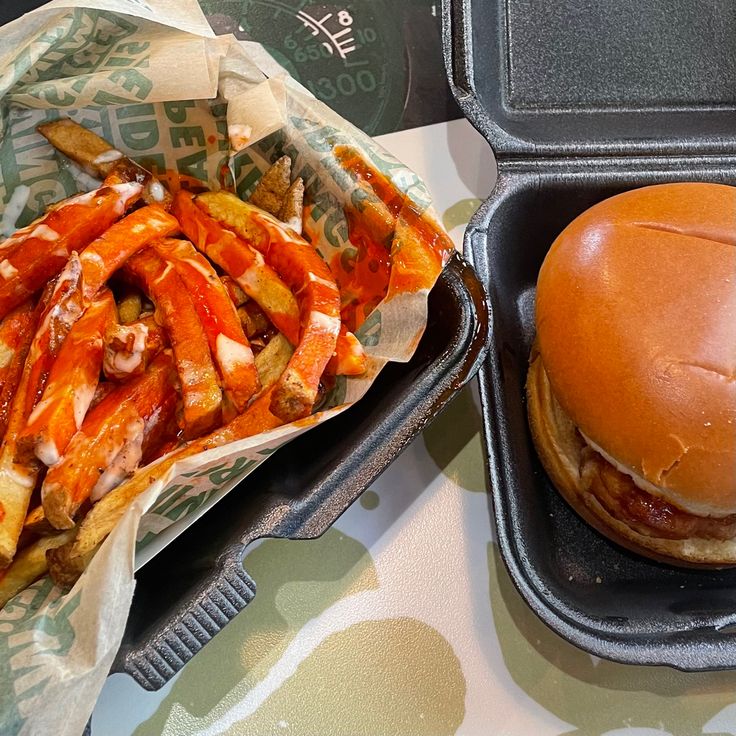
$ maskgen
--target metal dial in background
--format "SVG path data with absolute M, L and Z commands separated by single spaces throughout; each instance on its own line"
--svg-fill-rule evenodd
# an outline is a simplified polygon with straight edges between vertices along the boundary
M 369 134 L 374 135 L 462 117 L 445 82 L 440 33 L 439 1 L 421 0 L 356 0 L 335 4 L 314 3 L 309 0 L 200 0 L 201 6 L 216 33 L 231 32 L 241 38 L 260 42 L 274 58 L 317 97 Z

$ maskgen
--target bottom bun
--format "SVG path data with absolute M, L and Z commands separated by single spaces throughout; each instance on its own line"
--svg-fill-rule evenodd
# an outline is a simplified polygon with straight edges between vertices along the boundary
M 588 446 L 569 417 L 560 406 L 552 391 L 541 357 L 534 347 L 526 385 L 529 422 L 535 446 L 543 466 L 561 495 L 582 518 L 606 537 L 629 550 L 656 560 L 680 566 L 717 568 L 736 566 L 736 539 L 718 539 L 693 536 L 683 539 L 658 536 L 657 529 L 648 529 L 642 534 L 642 523 L 636 529 L 626 521 L 615 517 L 602 505 L 597 496 L 606 497 L 610 490 L 605 487 L 603 475 L 595 469 L 605 464 L 605 476 L 610 480 L 611 476 L 617 476 L 616 481 L 629 486 L 639 493 L 630 478 L 616 469 Z

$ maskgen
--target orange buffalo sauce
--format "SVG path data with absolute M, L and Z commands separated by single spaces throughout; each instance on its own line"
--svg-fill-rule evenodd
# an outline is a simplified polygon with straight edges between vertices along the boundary
M 351 331 L 356 330 L 381 300 L 403 293 L 418 291 L 431 288 L 454 247 L 446 233 L 433 221 L 421 212 L 415 203 L 395 186 L 387 177 L 376 169 L 356 150 L 348 146 L 336 146 L 334 152 L 343 169 L 350 173 L 366 196 L 361 208 L 353 207 L 347 213 L 349 237 L 356 250 L 355 258 L 347 258 L 344 253 L 336 255 L 329 264 L 342 292 L 342 319 Z
M 365 320 L 370 313 L 387 295 L 391 267 L 389 250 L 381 244 L 377 243 L 362 225 L 358 213 L 351 211 L 347 213 L 350 240 L 357 250 L 353 259 L 347 253 L 337 254 L 329 265 L 340 289 L 341 297 L 341 319 L 350 331 L 355 331 Z

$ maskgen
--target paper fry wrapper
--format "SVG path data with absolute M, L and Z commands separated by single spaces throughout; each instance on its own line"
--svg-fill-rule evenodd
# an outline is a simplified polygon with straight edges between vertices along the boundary
M 99 134 L 131 158 L 154 170 L 164 181 L 192 177 L 215 189 L 228 185 L 246 199 L 264 171 L 280 155 L 287 154 L 293 161 L 292 176 L 302 176 L 306 187 L 305 232 L 336 275 L 343 293 L 353 292 L 362 312 L 356 332 L 370 359 L 367 373 L 356 378 L 339 377 L 318 413 L 307 419 L 185 459 L 135 500 L 69 594 L 64 594 L 46 577 L 19 594 L 0 611 L 0 734 L 81 734 L 121 641 L 133 593 L 134 571 L 207 510 L 285 442 L 343 410 L 366 392 L 385 362 L 409 360 L 427 324 L 427 293 L 437 278 L 451 246 L 433 214 L 428 193 L 418 177 L 285 75 L 267 78 L 246 48 L 231 36 L 214 37 L 195 0 L 58 0 L 0 29 L 0 200 L 3 204 L 0 226 L 4 236 L 38 216 L 51 203 L 99 184 L 54 151 L 36 131 L 37 124 L 67 116 Z M 376 222 L 375 194 L 364 186 L 346 160 L 351 156 L 377 171 L 395 188 L 399 203 L 389 223 Z M 361 292 L 359 273 L 383 273 L 357 232 L 383 233 L 382 250 L 394 253 L 388 289 L 376 300 L 375 289 Z M 415 236 L 415 221 L 402 216 L 402 209 L 422 214 L 421 221 L 437 236 L 432 244 L 434 259 L 397 266 L 404 243 Z

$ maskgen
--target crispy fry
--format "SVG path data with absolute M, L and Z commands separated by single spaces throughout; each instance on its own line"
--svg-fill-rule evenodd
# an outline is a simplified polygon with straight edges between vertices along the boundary
M 279 214 L 284 203 L 285 197 L 289 189 L 291 177 L 291 160 L 289 156 L 283 155 L 262 175 L 250 199 L 253 204 L 275 216 Z
M 201 452 L 272 429 L 280 425 L 281 421 L 270 412 L 271 390 L 257 398 L 245 412 L 208 436 L 198 439 L 167 455 L 151 466 L 139 469 L 132 477 L 111 491 L 93 506 L 81 523 L 77 537 L 72 541 L 50 552 L 48 556 L 50 573 L 56 583 L 64 587 L 70 587 L 83 571 L 98 548 L 136 497 L 149 488 L 151 484 L 162 478 L 174 463 Z
M 73 539 L 76 530 L 69 530 L 49 536 L 42 537 L 18 553 L 12 564 L 0 573 L 0 609 L 13 597 L 44 575 L 48 569 L 46 552 L 68 542 Z
M 61 346 L 51 369 L 41 399 L 29 416 L 27 425 L 17 438 L 18 452 L 22 457 L 25 447 L 48 467 L 59 461 L 72 437 L 81 427 L 98 384 L 103 354 L 103 336 L 107 328 L 115 319 L 115 302 L 109 289 L 103 289 L 71 329 Z
M 189 288 L 191 297 L 209 344 L 210 351 L 221 378 L 223 389 L 240 414 L 246 407 L 250 399 L 259 388 L 258 375 L 255 368 L 253 354 L 233 304 L 219 278 L 209 262 L 187 240 L 163 239 L 153 244 L 157 252 L 171 264 Z
M 255 363 L 256 367 L 262 387 L 266 389 L 276 383 L 281 374 L 285 369 L 293 353 L 294 349 L 286 338 L 280 334 L 276 334 L 268 343 L 255 357 Z
M 363 346 L 354 334 L 348 331 L 345 326 L 341 324 L 340 333 L 337 340 L 335 354 L 328 364 L 326 372 L 336 375 L 346 375 L 350 376 L 359 375 L 365 372 L 367 365 L 367 357 Z
M 146 373 L 121 386 L 109 394 L 87 415 L 81 428 L 73 437 L 63 458 L 48 471 L 42 487 L 42 503 L 47 520 L 57 529 L 71 528 L 74 524 L 74 517 L 81 504 L 88 498 L 96 499 L 118 483 L 139 464 L 142 454 L 142 444 L 147 423 L 158 420 L 157 415 L 172 393 L 175 374 L 171 351 L 163 351 L 154 361 Z
M 275 331 L 275 329 L 258 304 L 254 300 L 249 300 L 237 310 L 246 335 L 250 341 L 252 337 L 265 335 L 270 331 Z
M 230 298 L 236 308 L 244 304 L 248 299 L 248 297 L 236 281 L 229 276 L 223 274 L 220 278 Z
M 101 137 L 68 118 L 64 118 L 40 125 L 36 128 L 55 148 L 78 164 L 89 174 L 98 178 L 104 178 L 107 185 L 131 182 L 135 182 L 144 185 L 143 198 L 147 204 L 160 204 L 167 207 L 170 202 L 170 196 L 153 174 L 134 162 Z
M 186 439 L 191 439 L 213 429 L 221 420 L 222 396 L 204 331 L 190 296 L 180 277 L 172 266 L 168 264 L 150 247 L 136 254 L 127 262 L 125 269 L 149 295 L 155 304 L 159 320 L 164 326 L 169 336 L 173 349 L 182 390 L 183 402 L 183 420 Z
M 45 536 L 51 534 L 56 534 L 58 530 L 56 530 L 51 526 L 46 518 L 42 506 L 40 504 L 28 512 L 23 527 L 24 536 L 26 533 L 38 536 Z
M 163 328 L 156 323 L 153 314 L 126 325 L 111 324 L 104 335 L 104 349 L 103 370 L 107 378 L 116 381 L 124 381 L 145 371 L 150 363 L 161 350 L 168 346 L 168 338 Z
M 175 218 L 167 213 L 159 205 L 149 205 L 136 210 L 112 225 L 99 237 L 87 246 L 80 256 L 84 277 L 84 292 L 85 302 L 91 300 L 100 288 L 121 265 L 131 256 L 156 239 L 169 235 L 179 230 L 179 225 Z
M 262 255 L 233 233 L 223 227 L 194 203 L 192 195 L 181 190 L 175 196 L 172 211 L 179 221 L 185 234 L 195 245 L 202 252 L 218 265 L 236 281 L 247 295 L 259 304 L 277 329 L 281 332 L 294 344 L 298 342 L 300 330 L 298 305 L 295 298 L 287 286 L 265 262 Z M 259 230 L 254 227 L 254 237 L 259 236 Z
M 297 178 L 291 185 L 285 194 L 282 206 L 278 213 L 273 213 L 275 216 L 298 234 L 302 235 L 304 186 L 302 178 Z
M 0 263 L 0 318 L 4 317 L 11 309 L 25 301 L 47 281 L 61 271 L 73 251 L 80 251 L 103 232 L 124 213 L 125 209 L 140 197 L 141 189 L 139 184 L 129 183 L 110 187 L 103 187 L 93 192 L 74 196 L 50 211 L 23 241 L 22 246 L 15 249 Z
M 123 154 L 102 138 L 86 128 L 67 118 L 64 118 L 37 126 L 37 131 L 48 140 L 52 146 L 71 159 L 92 176 L 103 177 L 107 175 Z
M 314 249 L 299 236 L 270 215 L 226 192 L 199 194 L 195 203 L 245 239 L 251 237 L 251 244 L 262 252 L 266 261 L 297 295 L 302 317 L 302 335 L 287 368 L 274 389 L 271 410 L 285 421 L 292 421 L 310 414 L 317 396 L 321 375 L 334 352 L 340 327 L 340 294 L 330 270 Z M 251 236 L 257 229 L 258 235 Z
M 139 319 L 142 311 L 142 298 L 140 293 L 136 290 L 131 290 L 122 297 L 118 303 L 118 310 L 119 322 L 124 325 L 130 324 Z
M 32 301 L 30 300 L 17 307 L 7 315 L 0 325 L 0 442 L 4 437 L 7 424 L 9 409 L 18 385 L 29 348 L 33 338 L 38 314 Z

